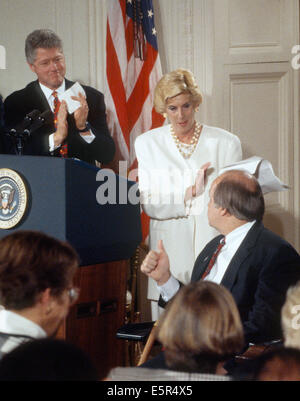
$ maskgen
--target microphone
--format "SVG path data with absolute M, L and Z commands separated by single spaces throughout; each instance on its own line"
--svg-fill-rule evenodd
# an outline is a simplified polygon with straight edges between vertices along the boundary
M 34 121 L 41 113 L 39 110 L 33 110 L 24 117 L 23 122 L 16 127 L 17 128 L 13 128 L 10 130 L 10 134 L 15 135 L 22 133 L 27 127 L 31 125 Z
M 29 136 L 35 131 L 44 125 L 52 121 L 53 117 L 53 114 L 49 109 L 38 116 L 38 118 L 34 120 L 33 124 L 28 128 L 24 130 L 24 134 L 26 134 Z
M 24 119 L 24 128 L 25 128 L 31 124 L 41 113 L 39 110 L 33 110 L 33 111 L 26 115 Z
M 53 115 L 52 111 L 48 110 L 45 111 L 41 114 L 40 115 L 38 118 L 38 120 L 42 121 L 43 123 L 47 123 L 52 122 L 53 116 Z
M 48 110 L 42 113 L 38 110 L 34 110 L 27 114 L 24 118 L 23 122 L 16 127 L 7 132 L 7 134 L 14 138 L 13 139 L 15 143 L 15 148 L 16 154 L 21 155 L 23 154 L 23 148 L 26 141 L 34 131 L 41 127 L 45 124 L 53 120 L 53 116 L 52 111 Z

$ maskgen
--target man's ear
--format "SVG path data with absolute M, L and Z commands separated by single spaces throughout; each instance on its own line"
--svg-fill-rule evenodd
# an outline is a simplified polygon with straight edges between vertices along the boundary
M 51 289 L 50 288 L 46 288 L 40 295 L 39 293 L 38 303 L 39 301 L 42 305 L 46 305 L 50 303 L 52 299 L 51 293 Z
M 38 302 L 39 302 L 46 314 L 48 314 L 52 312 L 53 308 L 53 298 L 51 295 L 51 290 L 52 289 L 48 288 L 42 292 L 39 296 Z
M 29 63 L 26 64 L 28 64 L 30 69 L 31 69 L 32 72 L 36 73 L 36 70 L 34 65 Z
M 224 217 L 226 216 L 230 216 L 230 214 L 226 208 L 219 208 L 220 212 L 220 215 Z

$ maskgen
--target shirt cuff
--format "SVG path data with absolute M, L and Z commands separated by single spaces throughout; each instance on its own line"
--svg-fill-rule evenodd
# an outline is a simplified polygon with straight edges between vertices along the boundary
M 59 145 L 55 147 L 54 144 L 54 133 L 49 135 L 49 151 L 52 152 L 60 147 L 62 145 Z M 95 135 L 91 132 L 93 131 L 89 130 L 90 133 L 86 135 L 80 135 L 88 144 L 92 143 L 95 138 Z
M 54 134 L 55 133 L 49 135 L 49 152 L 52 152 L 60 147 L 62 145 L 59 145 L 55 147 L 54 144 Z
M 171 276 L 167 282 L 161 286 L 157 285 L 158 290 L 159 290 L 162 297 L 165 302 L 168 302 L 178 291 L 180 287 L 180 285 L 178 281 L 175 277 Z
M 93 131 L 89 130 L 89 134 L 82 135 L 80 132 L 80 136 L 89 144 L 92 143 L 95 138 L 95 135 L 91 132 Z

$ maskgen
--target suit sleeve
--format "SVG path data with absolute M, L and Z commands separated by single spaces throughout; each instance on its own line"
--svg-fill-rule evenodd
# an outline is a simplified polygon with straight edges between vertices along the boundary
M 276 251 L 272 250 L 266 254 L 265 258 L 261 259 L 257 285 L 254 295 L 254 300 L 253 305 L 248 314 L 248 318 L 243 321 L 246 341 L 257 343 L 282 338 L 282 333 L 280 321 L 281 309 L 284 303 L 287 290 L 291 286 L 296 284 L 300 279 L 300 258 L 296 251 L 288 244 L 286 242 L 281 246 L 277 247 Z M 248 288 L 249 299 L 251 296 L 251 288 Z M 259 260 L 259 255 L 256 256 Z
M 0 96 L 0 154 L 5 153 L 4 150 L 4 143 L 3 141 L 5 133 L 4 132 L 4 125 L 3 108 L 3 102 L 1 94 Z
M 96 160 L 102 163 L 109 163 L 113 159 L 115 152 L 115 145 L 114 141 L 109 132 L 106 119 L 106 109 L 104 101 L 104 97 L 102 93 L 92 88 L 88 88 L 86 91 L 87 95 L 87 100 L 89 108 L 88 121 L 91 126 L 91 129 L 96 138 L 89 144 L 85 142 L 82 138 L 78 138 L 82 141 L 81 145 L 86 149 L 89 154 L 89 158 Z

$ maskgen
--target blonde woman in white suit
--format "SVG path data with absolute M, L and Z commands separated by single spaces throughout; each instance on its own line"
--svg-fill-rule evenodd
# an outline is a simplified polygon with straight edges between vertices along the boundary
M 215 229 L 209 226 L 207 216 L 207 206 L 209 199 L 208 189 L 222 167 L 242 159 L 242 152 L 240 140 L 234 135 L 225 130 L 200 123 L 195 120 L 195 114 L 202 101 L 202 96 L 198 88 L 193 75 L 189 70 L 179 69 L 164 75 L 156 86 L 154 96 L 154 104 L 156 111 L 168 118 L 170 124 L 151 130 L 139 136 L 135 142 L 135 149 L 138 162 L 139 186 L 143 210 L 150 218 L 149 245 L 150 249 L 158 250 L 158 241 L 163 239 L 163 244 L 169 257 L 173 275 L 184 284 L 189 282 L 195 260 L 204 245 L 218 234 Z M 148 297 L 151 301 L 152 315 L 153 320 L 158 319 L 160 312 L 157 303 L 159 296 L 157 284 L 149 277 L 148 292 Z

